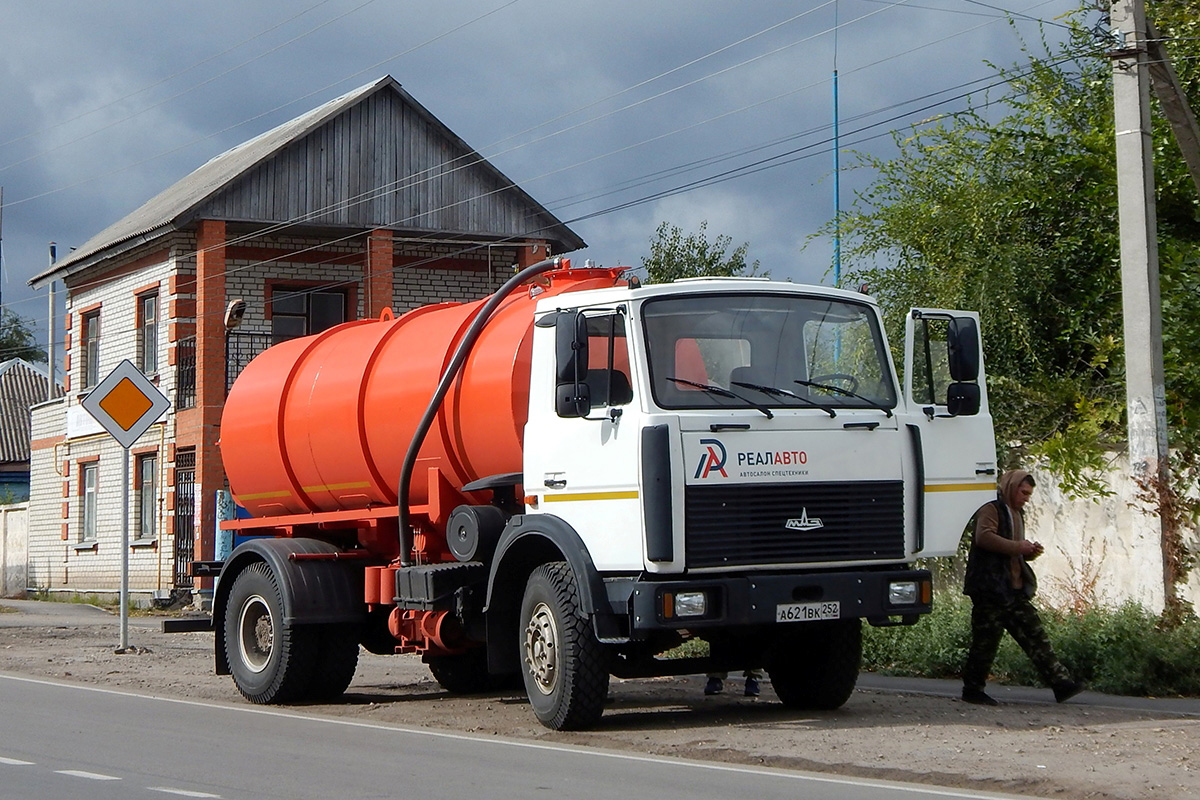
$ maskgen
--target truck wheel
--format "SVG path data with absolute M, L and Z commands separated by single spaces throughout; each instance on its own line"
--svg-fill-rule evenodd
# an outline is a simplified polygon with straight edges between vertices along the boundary
M 325 701 L 336 699 L 343 694 L 353 679 L 358 664 L 360 631 L 356 627 L 349 625 L 321 625 L 310 630 L 317 636 L 317 659 L 306 699 Z
M 781 634 L 769 651 L 767 668 L 774 690 L 785 706 L 798 709 L 829 710 L 839 708 L 848 700 L 855 686 L 860 666 L 862 649 L 861 619 L 796 624 L 796 630 Z
M 606 652 L 595 637 L 590 621 L 580 612 L 575 575 L 565 562 L 553 562 L 537 567 L 529 578 L 521 605 L 519 636 L 519 649 L 522 658 L 525 689 L 536 716 L 543 725 L 554 730 L 579 730 L 595 724 L 602 714 L 609 682 Z
M 249 701 L 260 704 L 283 703 L 303 697 L 309 688 L 315 663 L 315 636 L 313 630 L 283 624 L 283 594 L 268 565 L 261 561 L 250 565 L 235 578 L 225 610 L 224 625 L 226 656 L 238 690 Z
M 487 666 L 487 652 L 485 648 L 474 648 L 462 654 L 435 656 L 427 656 L 427 662 L 431 673 L 440 686 L 451 694 L 472 694 L 489 691 L 495 686 Z

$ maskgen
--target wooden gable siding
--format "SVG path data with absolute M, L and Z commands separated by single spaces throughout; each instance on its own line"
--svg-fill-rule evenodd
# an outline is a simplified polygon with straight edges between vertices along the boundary
M 471 163 L 477 159 L 394 93 L 380 90 L 243 175 L 197 210 L 198 216 L 230 220 L 277 222 L 303 219 L 307 223 L 364 229 L 386 227 L 497 236 L 526 236 L 550 221 L 535 210 L 521 193 L 513 190 L 493 171 Z

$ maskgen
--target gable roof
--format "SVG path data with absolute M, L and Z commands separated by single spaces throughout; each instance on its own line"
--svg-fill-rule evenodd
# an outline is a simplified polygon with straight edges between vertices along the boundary
M 0 463 L 19 463 L 29 461 L 31 426 L 30 407 L 47 399 L 47 374 L 24 359 L 15 358 L 0 362 Z M 55 397 L 63 395 L 61 387 L 56 385 Z
M 503 239 L 545 239 L 560 253 L 585 247 L 583 240 L 470 147 L 413 98 L 390 76 L 384 76 L 222 153 L 83 244 L 65 258 L 28 281 L 34 288 L 71 274 L 204 218 L 263 223 L 301 222 L 307 225 L 361 229 L 379 228 Z

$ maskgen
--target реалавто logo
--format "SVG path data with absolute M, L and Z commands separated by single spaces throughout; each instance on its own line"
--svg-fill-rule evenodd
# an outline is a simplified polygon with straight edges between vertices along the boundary
M 702 454 L 696 471 L 695 478 L 699 479 L 708 477 L 710 473 L 714 471 L 719 472 L 722 477 L 729 477 L 724 469 L 727 458 L 727 453 L 725 447 L 718 439 L 700 439 L 700 445 L 707 447 L 706 451 Z

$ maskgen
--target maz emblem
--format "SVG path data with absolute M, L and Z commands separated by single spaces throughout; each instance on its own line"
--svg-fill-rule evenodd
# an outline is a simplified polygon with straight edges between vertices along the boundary
M 785 527 L 791 530 L 808 531 L 818 529 L 824 527 L 822 520 L 817 517 L 809 517 L 806 508 L 803 508 L 800 518 L 791 518 L 787 520 Z

